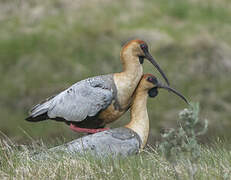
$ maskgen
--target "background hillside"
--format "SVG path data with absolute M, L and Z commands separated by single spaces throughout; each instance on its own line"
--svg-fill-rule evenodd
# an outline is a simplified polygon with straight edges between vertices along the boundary
M 146 0 L 142 1 L 134 0 L 123 1 L 101 0 L 76 1 L 68 0 L 20 0 L 0 0 L 0 129 L 1 133 L 6 135 L 18 142 L 28 142 L 32 139 L 36 140 L 41 138 L 45 141 L 54 142 L 61 138 L 67 140 L 75 138 L 78 134 L 71 132 L 66 124 L 49 121 L 32 124 L 24 120 L 31 106 L 48 97 L 63 90 L 79 80 L 92 76 L 122 71 L 119 56 L 122 45 L 130 39 L 139 38 L 148 42 L 151 53 L 156 59 L 168 77 L 172 86 L 180 91 L 191 101 L 200 101 L 202 117 L 209 119 L 209 130 L 207 135 L 209 139 L 214 139 L 218 136 L 230 138 L 231 134 L 229 130 L 231 126 L 231 34 L 231 3 L 227 0 L 206 0 L 202 1 L 194 0 Z M 149 142 L 152 143 L 159 135 L 160 128 L 175 127 L 178 111 L 184 108 L 185 104 L 175 96 L 165 91 L 160 90 L 158 98 L 150 99 L 148 107 L 151 123 L 151 133 Z M 150 63 L 144 62 L 144 72 L 152 73 L 161 78 L 158 73 Z M 125 124 L 130 119 L 128 114 L 112 125 L 113 127 Z

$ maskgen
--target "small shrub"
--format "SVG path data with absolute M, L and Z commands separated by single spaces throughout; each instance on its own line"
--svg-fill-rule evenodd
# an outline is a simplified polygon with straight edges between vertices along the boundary
M 158 149 L 163 156 L 170 162 L 173 164 L 174 171 L 175 169 L 175 165 L 177 162 L 177 160 L 187 160 L 189 164 L 188 169 L 190 175 L 194 180 L 194 176 L 196 172 L 196 166 L 193 165 L 195 164 L 200 156 L 200 145 L 198 144 L 197 137 L 206 133 L 208 127 L 208 123 L 207 119 L 202 126 L 199 120 L 199 103 L 193 103 L 188 106 L 190 107 L 183 110 L 179 113 L 179 116 L 178 125 L 176 129 L 170 128 L 172 129 L 164 130 L 164 132 L 160 135 L 162 136 L 162 140 L 160 144 L 158 145 Z M 178 177 L 176 170 L 176 177 Z

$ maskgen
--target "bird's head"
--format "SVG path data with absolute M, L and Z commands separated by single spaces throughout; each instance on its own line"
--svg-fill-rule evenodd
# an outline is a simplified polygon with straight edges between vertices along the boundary
M 171 92 L 172 92 L 181 98 L 188 104 L 188 102 L 186 98 L 180 93 L 174 89 L 161 83 L 162 82 L 159 82 L 155 76 L 151 74 L 144 74 L 142 78 L 139 85 L 140 88 L 148 93 L 149 97 L 154 97 L 158 95 L 158 90 L 159 88 L 166 89 Z
M 146 42 L 136 39 L 138 40 L 132 40 L 127 43 L 123 48 L 121 52 L 121 55 L 132 56 L 137 56 L 140 64 L 143 64 L 144 59 L 146 59 L 154 65 L 161 74 L 162 76 L 165 80 L 168 85 L 169 85 L 169 82 L 166 76 L 160 67 L 152 56 L 149 52 L 148 46 Z

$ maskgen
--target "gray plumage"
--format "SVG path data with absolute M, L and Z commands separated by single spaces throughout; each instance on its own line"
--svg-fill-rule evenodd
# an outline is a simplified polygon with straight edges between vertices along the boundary
M 77 153 L 77 154 L 90 153 L 94 155 L 101 156 L 126 156 L 138 153 L 141 145 L 141 140 L 137 133 L 130 129 L 129 128 L 121 127 L 122 128 L 117 128 L 85 136 L 72 141 L 66 144 L 55 147 L 48 150 L 50 152 L 63 152 L 72 154 Z M 40 158 L 44 155 L 41 154 L 35 155 Z
M 48 99 L 42 103 L 35 106 L 31 111 L 30 117 L 27 118 L 28 121 L 32 121 L 38 117 L 35 121 L 44 120 L 44 118 L 49 119 L 62 118 L 68 121 L 72 121 L 78 122 L 83 121 L 86 117 L 90 117 L 94 116 L 99 112 L 104 109 L 108 107 L 116 96 L 116 89 L 113 78 L 112 74 L 107 75 L 99 76 L 90 78 L 80 81 L 73 85 L 69 88 L 55 96 Z M 43 117 L 44 114 L 46 114 L 46 117 Z

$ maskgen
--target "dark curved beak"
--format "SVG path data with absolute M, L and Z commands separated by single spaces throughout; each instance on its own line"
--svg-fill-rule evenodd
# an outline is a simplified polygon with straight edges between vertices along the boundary
M 147 49 L 142 51 L 144 52 L 145 55 L 145 58 L 149 60 L 157 69 L 165 80 L 168 86 L 170 85 L 170 84 L 166 76 L 163 71 L 162 71 L 160 67 L 152 56 L 148 51 Z
M 180 93 L 174 89 L 168 86 L 163 85 L 162 83 L 158 82 L 157 87 L 158 88 L 160 88 L 167 89 L 167 90 L 172 92 L 181 98 L 188 104 L 189 104 L 186 98 Z

